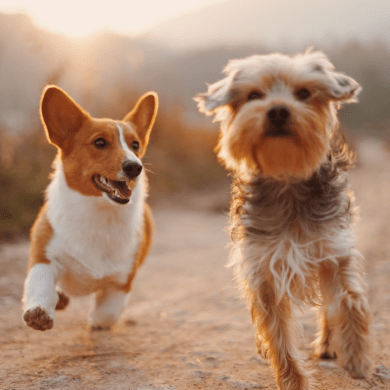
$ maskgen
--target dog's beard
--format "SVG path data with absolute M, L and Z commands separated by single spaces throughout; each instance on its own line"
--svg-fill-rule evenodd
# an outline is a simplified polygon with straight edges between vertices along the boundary
M 278 128 L 271 126 L 266 118 L 267 106 L 262 109 L 258 108 L 238 113 L 222 131 L 222 135 L 218 147 L 220 158 L 228 168 L 256 171 L 264 176 L 279 179 L 308 179 L 325 159 L 326 153 L 329 148 L 328 131 L 326 127 L 327 117 L 324 110 L 320 115 L 316 112 L 306 112 L 304 116 L 294 112 L 290 120 Z

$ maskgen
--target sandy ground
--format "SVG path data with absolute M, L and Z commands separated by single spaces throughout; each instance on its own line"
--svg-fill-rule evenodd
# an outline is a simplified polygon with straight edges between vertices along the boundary
M 226 268 L 229 238 L 223 230 L 227 222 L 227 214 L 212 212 L 213 202 L 199 201 L 195 197 L 178 207 L 154 208 L 157 230 L 152 252 L 137 276 L 129 305 L 116 326 L 110 331 L 90 331 L 87 325 L 89 299 L 73 299 L 66 310 L 57 314 L 53 329 L 44 333 L 27 328 L 22 321 L 21 297 L 28 253 L 28 242 L 1 245 L 0 253 L 0 389 L 97 389 L 112 390 L 261 389 L 277 389 L 273 373 L 268 363 L 255 354 L 254 335 L 249 313 L 235 286 L 230 269 Z M 301 351 L 308 369 L 317 383 L 313 388 L 324 390 L 377 389 L 390 389 L 390 261 L 390 155 L 379 145 L 372 141 L 365 141 L 360 148 L 361 164 L 352 174 L 352 183 L 361 211 L 361 219 L 357 227 L 360 249 L 366 257 L 367 280 L 370 290 L 369 297 L 372 310 L 371 342 L 376 371 L 371 380 L 353 380 L 332 361 L 321 361 L 313 358 L 310 344 L 316 336 L 316 314 L 310 309 L 297 313 L 302 329 Z

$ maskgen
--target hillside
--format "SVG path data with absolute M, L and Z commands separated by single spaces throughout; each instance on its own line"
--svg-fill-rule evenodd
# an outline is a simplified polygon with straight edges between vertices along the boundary
M 101 115 L 103 106 L 105 115 L 110 115 L 126 96 L 138 95 L 149 90 L 155 90 L 160 96 L 161 110 L 169 111 L 172 106 L 179 106 L 187 123 L 211 127 L 210 121 L 198 112 L 192 99 L 194 95 L 205 90 L 206 84 L 216 81 L 221 77 L 221 70 L 229 59 L 277 51 L 289 53 L 305 50 L 308 44 L 314 44 L 316 49 L 324 50 L 338 69 L 357 79 L 362 85 L 361 104 L 350 106 L 342 116 L 345 125 L 361 132 L 368 128 L 372 134 L 382 135 L 390 122 L 390 79 L 388 75 L 388 65 L 390 61 L 390 36 L 388 32 L 390 3 L 386 0 L 373 0 L 368 8 L 366 0 L 356 0 L 353 4 L 348 0 L 336 4 L 335 0 L 316 2 L 308 0 L 300 0 L 293 9 L 285 8 L 282 14 L 279 9 L 282 4 L 293 4 L 280 1 L 271 2 L 244 0 L 238 8 L 236 2 L 227 1 L 225 6 L 215 5 L 157 27 L 144 36 L 135 38 L 108 32 L 104 32 L 79 40 L 41 30 L 25 16 L 0 14 L 0 128 L 16 132 L 39 126 L 38 106 L 42 89 L 48 83 L 55 83 L 62 87 L 95 116 Z M 241 41 L 228 38 L 233 32 Z M 206 34 L 210 41 L 205 40 L 198 34 Z M 327 31 L 331 31 L 330 38 L 323 38 Z M 182 39 L 185 43 L 186 51 L 180 47 Z M 229 19 L 228 28 L 221 26 Z M 332 14 L 328 8 L 338 10 Z
M 295 47 L 299 45 L 330 43 L 355 39 L 362 40 L 368 42 L 378 39 L 386 40 L 390 44 L 390 36 L 388 27 L 390 23 L 390 3 L 386 0 L 323 0 L 319 1 L 307 0 L 297 0 L 293 1 L 281 0 L 268 1 L 264 0 L 230 0 L 220 4 L 214 4 L 197 12 L 187 14 L 159 23 L 146 34 L 148 38 L 177 50 L 192 50 L 214 45 L 229 43 L 233 45 L 242 44 L 265 44 L 271 46 L 279 46 L 282 42 Z
M 81 103 L 85 102 L 94 115 L 98 115 L 93 110 L 95 106 L 93 96 L 104 96 L 102 101 L 111 99 L 118 85 L 135 90 L 142 89 L 142 69 L 146 64 L 157 63 L 162 65 L 170 59 L 169 51 L 146 41 L 141 38 L 137 39 L 108 32 L 101 33 L 82 39 L 71 38 L 40 29 L 24 14 L 0 14 L 0 128 L 21 131 L 39 122 L 38 111 L 40 95 L 44 86 L 49 83 L 59 84 Z

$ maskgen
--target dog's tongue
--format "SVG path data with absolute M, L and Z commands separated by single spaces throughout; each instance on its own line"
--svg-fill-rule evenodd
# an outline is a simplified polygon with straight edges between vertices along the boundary
M 110 184 L 116 189 L 117 189 L 120 194 L 123 198 L 129 198 L 132 192 L 124 181 L 110 181 Z

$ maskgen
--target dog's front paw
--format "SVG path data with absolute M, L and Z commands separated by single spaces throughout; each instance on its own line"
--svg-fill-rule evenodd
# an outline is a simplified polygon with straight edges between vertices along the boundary
M 327 343 L 322 343 L 324 344 L 318 344 L 315 349 L 314 356 L 321 359 L 327 360 L 332 359 L 336 359 L 337 357 L 336 353 L 333 351 Z
M 260 336 L 257 334 L 255 338 L 255 343 L 257 351 L 258 354 L 264 359 L 268 359 L 269 357 L 269 349 L 268 345 L 265 344 Z
M 23 316 L 24 320 L 28 326 L 34 329 L 43 331 L 51 329 L 53 326 L 53 318 L 48 314 L 46 310 L 38 306 L 38 307 L 33 308 L 26 310 Z
M 369 379 L 372 374 L 372 364 L 371 359 L 367 356 L 352 356 L 344 365 L 344 367 L 350 376 L 354 379 Z

